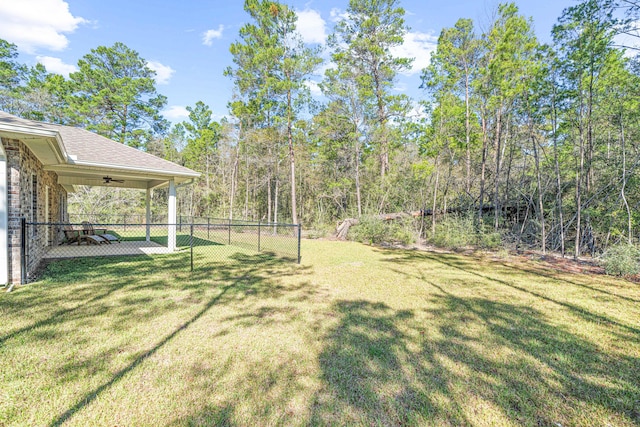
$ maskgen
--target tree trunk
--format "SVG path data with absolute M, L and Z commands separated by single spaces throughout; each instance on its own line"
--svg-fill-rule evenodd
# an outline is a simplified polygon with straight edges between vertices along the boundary
M 494 156 L 495 164 L 494 191 L 494 228 L 496 232 L 498 230 L 500 213 L 499 212 L 500 207 L 499 204 L 499 181 L 500 173 L 501 151 L 501 124 L 502 120 L 501 111 L 501 107 L 498 110 L 496 122 L 495 149 L 495 158 Z
M 267 177 L 267 222 L 272 222 L 272 195 L 271 183 L 272 179 L 270 173 Z
M 542 194 L 541 175 L 539 161 L 539 157 L 537 145 L 537 142 L 533 133 L 533 126 L 534 125 L 530 124 L 530 135 L 533 148 L 534 158 L 535 162 L 537 183 L 538 195 L 538 218 L 541 228 L 541 249 L 543 254 L 547 253 L 546 252 L 546 234 L 544 212 L 543 199 Z
M 381 181 L 383 182 L 389 166 L 389 153 L 387 129 L 386 130 L 387 120 L 384 105 L 384 96 L 380 76 L 377 71 L 373 73 L 375 91 L 377 106 L 377 113 L 381 138 L 380 145 L 381 151 L 380 155 L 381 171 Z
M 482 154 L 481 167 L 481 180 L 480 184 L 479 205 L 479 209 L 478 213 L 479 219 L 479 226 L 482 226 L 484 203 L 484 196 L 486 177 L 486 168 L 487 146 L 487 135 L 486 120 L 483 114 L 482 122 L 483 140 Z
M 437 194 L 439 182 L 439 158 L 437 155 L 435 161 L 436 172 L 435 183 L 433 191 L 432 212 L 432 234 L 435 234 L 436 226 L 436 216 L 437 198 Z
M 576 232 L 575 241 L 574 258 L 577 259 L 581 252 L 581 217 L 582 187 L 581 189 L 582 178 L 584 171 L 584 159 L 585 155 L 584 150 L 584 138 L 582 126 L 580 124 L 579 139 L 579 164 L 576 173 L 575 181 L 576 191 Z
M 558 153 L 557 128 L 557 113 L 555 99 L 555 86 L 552 101 L 552 123 L 553 137 L 554 157 L 556 181 L 557 192 L 556 199 L 557 200 L 558 218 L 560 225 L 561 254 L 563 258 L 565 255 L 565 243 L 564 220 L 563 215 L 562 192 L 562 187 L 559 162 Z
M 338 225 L 336 232 L 336 237 L 340 240 L 346 240 L 347 235 L 350 227 L 359 223 L 359 220 L 354 218 L 348 218 L 344 220 Z
M 465 65 L 465 109 L 466 107 L 465 116 L 465 126 L 466 148 L 466 191 L 467 195 L 470 195 L 471 187 L 471 160 L 470 137 L 470 112 L 469 77 L 469 73 L 467 68 Z
M 361 192 L 360 177 L 360 144 L 356 136 L 356 140 L 355 144 L 356 148 L 355 153 L 355 177 L 356 191 L 357 205 L 358 217 L 362 216 Z
M 291 197 L 292 219 L 292 224 L 298 224 L 297 210 L 296 193 L 295 159 L 292 131 L 292 94 L 290 88 L 287 92 L 287 132 L 289 153 L 291 180 Z
M 632 218 L 630 209 L 627 198 L 625 192 L 626 184 L 627 180 L 626 173 L 626 153 L 625 138 L 623 120 L 621 114 L 620 119 L 620 134 L 622 153 L 622 176 L 621 195 L 625 207 L 627 212 L 628 243 L 631 245 L 632 243 Z
M 245 220 L 248 219 L 249 205 L 249 182 L 250 184 L 249 175 L 249 170 L 250 172 L 249 166 L 248 153 L 245 153 L 246 166 L 246 170 L 245 195 L 244 218 Z
M 278 211 L 279 186 L 279 181 L 278 177 L 276 177 L 275 184 L 275 190 L 274 211 L 274 220 L 273 218 L 274 227 L 273 231 L 274 235 L 277 234 Z
M 233 211 L 234 207 L 235 195 L 238 183 L 238 174 L 240 151 L 240 146 L 238 143 L 236 150 L 234 161 L 232 168 L 231 181 L 231 185 L 229 199 L 229 220 L 233 220 Z

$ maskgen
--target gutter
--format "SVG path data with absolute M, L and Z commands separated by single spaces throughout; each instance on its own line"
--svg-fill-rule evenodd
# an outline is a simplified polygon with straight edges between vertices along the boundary
M 110 169 L 116 169 L 137 172 L 149 173 L 167 176 L 176 176 L 197 178 L 202 174 L 195 172 L 188 172 L 170 171 L 150 168 L 126 166 L 114 164 L 71 160 L 70 158 L 67 164 L 73 166 L 80 166 L 101 168 Z

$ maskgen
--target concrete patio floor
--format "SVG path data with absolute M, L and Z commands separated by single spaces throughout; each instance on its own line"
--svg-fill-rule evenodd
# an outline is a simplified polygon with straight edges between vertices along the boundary
M 93 245 L 83 244 L 79 245 L 75 244 L 50 247 L 43 258 L 47 259 L 60 258 L 72 258 L 85 257 L 108 256 L 135 255 L 168 254 L 172 252 L 166 247 L 152 241 L 124 241 L 107 244 Z

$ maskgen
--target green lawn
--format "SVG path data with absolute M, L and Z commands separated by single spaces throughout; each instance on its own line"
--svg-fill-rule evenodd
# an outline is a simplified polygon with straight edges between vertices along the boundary
M 195 226 L 193 230 L 193 246 L 218 246 L 223 245 L 242 248 L 257 251 L 260 244 L 260 251 L 273 252 L 286 257 L 297 258 L 298 248 L 298 241 L 293 227 L 281 226 L 275 230 L 273 226 L 241 225 L 235 225 L 230 230 L 224 226 L 211 226 L 208 231 L 205 224 Z M 111 226 L 107 232 L 119 236 L 122 240 L 137 241 L 146 239 L 146 229 L 144 225 L 130 225 L 126 226 Z M 176 245 L 181 248 L 189 247 L 192 241 L 189 224 L 177 228 Z M 159 226 L 153 225 L 150 229 L 150 239 L 159 244 L 167 246 L 167 226 L 163 225 Z
M 540 269 L 538 264 L 483 260 L 459 255 L 380 249 L 353 243 L 303 241 L 301 266 L 249 251 L 228 254 L 228 259 L 200 265 L 192 274 L 183 266 L 190 261 L 185 251 L 169 256 L 68 261 L 52 264 L 43 280 L 0 295 L 0 425 L 150 426 L 263 425 L 623 426 L 640 425 L 640 285 L 602 276 L 570 275 Z M 207 253 L 203 247 L 193 249 L 201 262 Z

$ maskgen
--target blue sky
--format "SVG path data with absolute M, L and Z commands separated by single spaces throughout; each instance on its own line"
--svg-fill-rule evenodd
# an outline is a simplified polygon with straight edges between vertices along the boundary
M 77 60 L 99 45 L 110 46 L 119 41 L 140 53 L 158 73 L 158 91 L 169 98 L 165 116 L 175 122 L 185 119 L 186 107 L 201 100 L 210 105 L 217 119 L 227 114 L 227 103 L 231 96 L 232 84 L 222 73 L 232 62 L 228 49 L 230 44 L 237 39 L 239 28 L 249 20 L 241 0 L 197 0 L 175 1 L 147 0 L 0 0 L 0 37 L 18 45 L 21 61 L 32 65 L 40 61 L 52 72 L 67 74 L 73 70 Z M 423 96 L 419 88 L 419 69 L 428 63 L 429 55 L 442 28 L 451 26 L 461 17 L 473 19 L 479 27 L 488 23 L 499 2 L 466 0 L 406 0 L 401 2 L 407 13 L 406 20 L 411 29 L 404 46 L 398 50 L 399 54 L 416 58 L 414 69 L 398 79 L 396 90 L 417 99 Z M 285 1 L 298 12 L 300 28 L 305 41 L 322 44 L 337 18 L 347 8 L 348 0 L 302 1 Z M 551 28 L 566 7 L 576 4 L 576 0 L 522 0 L 516 2 L 522 14 L 532 18 L 537 35 L 544 43 L 549 41 Z

